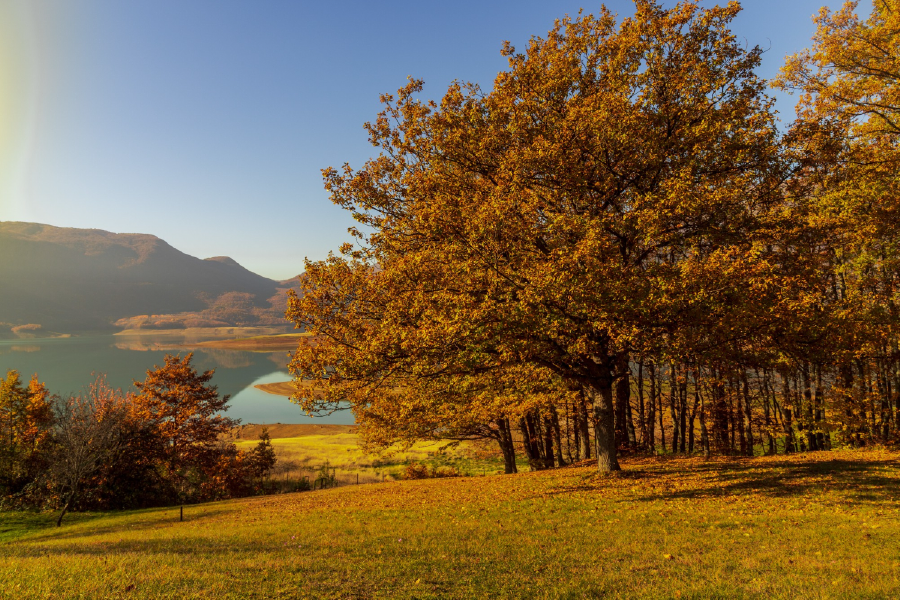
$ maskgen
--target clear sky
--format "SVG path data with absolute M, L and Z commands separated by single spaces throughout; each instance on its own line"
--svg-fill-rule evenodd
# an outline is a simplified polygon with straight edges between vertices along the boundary
M 319 170 L 347 162 L 359 167 L 373 152 L 362 126 L 379 112 L 378 94 L 397 90 L 409 75 L 425 79 L 427 96 L 439 97 L 453 79 L 475 81 L 487 88 L 506 63 L 499 53 L 503 39 L 523 48 L 530 35 L 544 35 L 556 18 L 601 6 L 565 0 L 349 1 L 311 2 L 301 0 L 0 0 L 0 220 L 34 221 L 53 225 L 156 234 L 180 250 L 199 257 L 228 255 L 255 272 L 280 280 L 300 273 L 304 257 L 320 260 L 346 240 L 353 219 L 328 201 Z M 761 75 L 774 76 L 786 56 L 807 46 L 814 27 L 810 18 L 824 3 L 836 8 L 841 3 L 822 0 L 747 0 L 733 31 L 749 44 L 767 48 Z M 631 0 L 609 0 L 606 6 L 623 16 L 633 13 Z M 793 100 L 788 96 L 777 103 L 783 119 L 793 118 Z

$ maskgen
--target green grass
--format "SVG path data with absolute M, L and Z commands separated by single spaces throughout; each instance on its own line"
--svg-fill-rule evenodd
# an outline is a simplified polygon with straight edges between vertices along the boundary
M 495 448 L 496 444 L 478 444 L 471 442 L 461 442 L 458 446 L 447 447 L 447 442 L 418 442 L 408 449 L 373 453 L 367 452 L 358 445 L 359 437 L 354 433 L 334 433 L 273 439 L 271 444 L 275 447 L 278 460 L 273 475 L 275 479 L 299 479 L 306 476 L 311 480 L 326 462 L 333 468 L 340 484 L 355 483 L 358 474 L 360 483 L 368 483 L 401 478 L 407 465 L 414 462 L 425 464 L 433 468 L 453 467 L 462 474 L 471 476 L 503 473 L 503 462 Z M 239 448 L 248 449 L 256 445 L 259 440 L 243 440 L 236 443 Z M 528 469 L 524 462 L 519 465 L 520 469 Z
M 803 456 L 704 461 L 699 459 L 649 459 L 628 461 L 619 476 L 598 477 L 589 466 L 518 475 L 392 482 L 189 506 L 182 524 L 175 508 L 118 513 L 71 523 L 60 529 L 40 529 L 0 545 L 0 598 L 799 598 L 900 598 L 900 472 L 897 454 L 881 451 L 843 451 Z

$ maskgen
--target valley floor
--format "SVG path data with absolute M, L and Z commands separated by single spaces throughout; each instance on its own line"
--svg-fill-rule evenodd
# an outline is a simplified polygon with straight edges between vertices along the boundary
M 607 598 L 900 598 L 900 454 L 871 450 L 734 460 L 644 459 L 626 460 L 622 474 L 599 478 L 589 466 L 518 475 L 389 482 L 186 507 L 184 523 L 178 522 L 177 508 L 94 515 L 78 515 L 60 529 L 47 526 L 51 517 L 0 513 L 0 577 L 0 598 L 27 598 Z

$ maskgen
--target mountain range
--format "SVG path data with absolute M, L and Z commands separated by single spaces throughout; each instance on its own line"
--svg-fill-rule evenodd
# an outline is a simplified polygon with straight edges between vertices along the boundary
M 36 223 L 0 222 L 0 328 L 37 331 L 70 332 L 124 328 L 173 328 L 189 326 L 257 325 L 286 325 L 283 316 L 287 288 L 297 286 L 299 280 L 275 281 L 249 271 L 229 257 L 197 258 L 181 252 L 156 236 L 144 234 L 114 233 L 97 229 L 60 228 Z

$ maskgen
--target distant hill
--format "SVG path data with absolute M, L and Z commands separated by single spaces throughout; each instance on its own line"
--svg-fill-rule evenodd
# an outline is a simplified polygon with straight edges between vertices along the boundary
M 215 257 L 203 260 L 181 252 L 155 236 L 143 234 L 120 234 L 94 229 L 61 228 L 40 224 L 16 222 L 0 222 L 0 322 L 6 329 L 29 324 L 40 325 L 40 330 L 62 332 L 135 327 L 178 327 L 193 319 L 189 326 L 207 326 L 262 324 L 283 324 L 285 290 L 298 280 L 279 282 L 254 274 L 229 257 Z

